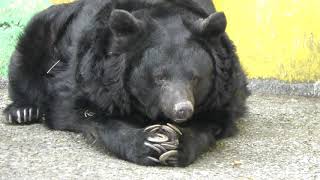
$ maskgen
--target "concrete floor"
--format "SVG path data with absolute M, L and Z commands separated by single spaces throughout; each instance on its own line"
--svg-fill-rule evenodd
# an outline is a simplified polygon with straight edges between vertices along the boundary
M 217 146 L 197 160 L 194 164 L 186 168 L 148 167 L 143 167 L 123 161 L 97 150 L 86 143 L 81 135 L 66 132 L 50 131 L 41 125 L 21 126 L 11 126 L 0 123 L 0 179 L 123 179 L 252 179 L 309 179 L 316 180 L 320 179 L 320 99 L 312 98 L 258 95 L 252 95 L 248 101 L 249 109 L 248 116 L 239 122 L 240 133 L 236 136 L 219 142 Z M 0 108 L 3 109 L 8 102 L 6 90 L 0 89 Z

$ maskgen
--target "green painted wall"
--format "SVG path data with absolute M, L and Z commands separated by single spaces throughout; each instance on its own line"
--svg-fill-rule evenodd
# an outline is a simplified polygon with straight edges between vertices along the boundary
M 33 14 L 47 7 L 50 4 L 44 0 L 0 0 L 0 76 L 5 77 L 7 76 L 7 68 L 9 59 L 14 49 L 18 35 L 22 32 L 23 28 L 29 20 Z

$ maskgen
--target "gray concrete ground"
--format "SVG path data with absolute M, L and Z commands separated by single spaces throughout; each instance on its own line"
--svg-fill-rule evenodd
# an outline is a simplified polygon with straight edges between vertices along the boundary
M 250 90 L 256 93 L 261 93 L 279 95 L 293 95 L 297 96 L 316 97 L 320 97 L 320 81 L 315 82 L 311 83 L 288 83 L 283 81 L 275 80 L 267 80 L 251 79 L 253 80 L 249 80 L 249 82 L 248 86 Z
M 0 123 L 0 179 L 110 179 L 310 179 L 315 180 L 320 179 L 320 99 L 313 98 L 259 95 L 252 95 L 248 101 L 249 109 L 248 116 L 239 122 L 240 133 L 235 137 L 220 141 L 217 146 L 212 148 L 210 152 L 206 153 L 193 164 L 186 168 L 150 167 L 139 166 L 123 161 L 97 150 L 86 143 L 81 135 L 66 132 L 50 131 L 41 125 L 21 126 L 11 126 Z M 6 90 L 0 90 L 0 108 L 3 109 L 8 101 Z

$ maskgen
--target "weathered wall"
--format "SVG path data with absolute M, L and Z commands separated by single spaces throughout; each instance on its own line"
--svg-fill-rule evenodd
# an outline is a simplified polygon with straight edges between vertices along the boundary
M 291 81 L 313 81 L 320 80 L 320 0 L 225 0 L 213 0 L 216 5 L 218 10 L 225 12 L 229 21 L 229 25 L 227 30 L 237 46 L 240 57 L 243 65 L 250 78 L 272 78 Z

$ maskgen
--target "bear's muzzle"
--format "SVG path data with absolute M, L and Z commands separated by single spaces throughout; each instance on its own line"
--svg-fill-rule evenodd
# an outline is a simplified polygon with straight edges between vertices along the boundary
M 162 112 L 168 117 L 166 118 L 168 118 L 177 123 L 181 123 L 185 122 L 191 118 L 194 112 L 194 97 L 190 87 L 184 83 L 180 82 L 178 83 L 168 83 L 164 86 L 162 88 L 161 99 L 160 104 Z

